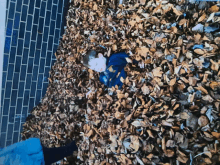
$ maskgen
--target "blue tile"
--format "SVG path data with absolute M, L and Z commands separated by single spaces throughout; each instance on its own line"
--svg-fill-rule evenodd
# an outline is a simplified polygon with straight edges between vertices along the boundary
M 15 61 L 16 51 L 16 47 L 11 47 L 11 50 L 9 59 L 9 63 L 14 63 Z
M 26 81 L 26 85 L 25 89 L 30 89 L 31 86 L 32 74 L 27 74 Z
M 51 36 L 49 37 L 48 46 L 48 50 L 52 51 L 53 41 L 53 37 Z
M 16 115 L 15 118 L 14 131 L 19 131 L 20 127 L 20 124 L 21 122 L 20 123 L 21 115 Z
M 9 53 L 10 49 L 11 41 L 11 37 L 7 37 L 6 36 L 5 41 L 4 53 Z
M 49 26 L 50 24 L 50 20 L 51 12 L 49 11 L 47 11 L 46 14 L 45 26 Z
M 49 75 L 50 67 L 45 67 L 44 78 L 44 82 L 48 82 Z
M 43 35 L 42 37 L 42 34 L 38 34 L 37 42 L 36 45 L 36 49 L 41 49 L 42 39 Z
M 61 37 L 64 33 L 64 26 L 62 24 L 61 27 L 60 35 Z
M 20 98 L 17 99 L 16 113 L 17 114 L 21 114 L 22 106 L 22 99 Z M 23 93 L 22 96 L 23 98 Z
M 44 2 L 42 1 L 40 12 L 40 16 L 43 17 L 45 16 L 46 2 Z
M 36 89 L 36 82 L 32 82 L 31 87 L 30 97 L 35 97 Z
M 19 73 L 14 73 L 13 84 L 12 89 L 18 89 L 19 81 Z
M 12 140 L 13 144 L 18 142 L 19 133 L 18 132 L 14 132 L 13 137 L 13 142 Z M 17 127 L 15 125 L 17 124 L 15 124 L 14 127 Z
M 47 10 L 51 10 L 52 4 L 52 0 L 47 0 Z
M 28 63 L 27 73 L 32 73 L 33 67 L 34 58 L 29 58 Z
M 28 58 L 29 49 L 25 48 L 24 47 L 23 55 L 22 64 L 27 64 Z
M 24 94 L 23 106 L 27 106 L 29 102 L 29 95 L 30 91 L 28 90 L 29 91 L 25 91 Z
M 3 115 L 8 115 L 9 113 L 9 109 L 10 99 L 4 99 L 3 111 Z
M 46 62 L 46 66 L 50 66 L 51 62 L 51 60 L 52 52 L 47 52 Z
M 35 8 L 34 21 L 33 22 L 34 24 L 38 24 L 39 18 L 39 9 Z
M 26 119 L 28 112 L 28 107 L 23 107 L 22 114 L 22 118 L 21 122 L 25 122 L 26 120 Z M 21 126 L 21 128 L 22 128 L 22 127 Z
M 27 4 L 28 5 L 29 4 L 29 0 L 23 0 L 23 4 Z
M 50 35 L 54 36 L 52 35 L 54 35 L 55 27 L 55 21 L 51 21 L 50 26 Z
M 6 80 L 7 72 L 3 72 L 2 83 L 2 88 L 5 88 L 6 82 Z M 2 94 L 2 96 L 3 96 L 3 95 Z
M 19 36 L 19 38 L 25 39 L 24 38 L 25 28 L 26 24 L 24 22 L 20 22 Z
M 24 82 L 26 75 L 26 68 L 27 66 L 26 65 L 22 65 L 21 68 L 20 80 L 23 80 Z
M 47 47 L 47 43 L 44 43 L 42 44 L 41 57 L 46 57 Z
M 39 74 L 38 77 L 37 89 L 41 89 L 42 87 L 43 78 L 43 74 Z
M 17 4 L 16 9 L 17 12 L 21 12 L 22 4 L 22 0 L 17 0 Z M 23 11 L 22 10 L 22 12 L 23 12 Z
M 6 137 L 6 133 L 2 133 L 0 137 L 0 148 L 4 148 L 5 146 Z M 2 132 L 3 132 L 3 131 L 2 130 Z
M 52 13 L 51 18 L 52 20 L 56 20 L 57 10 L 57 5 L 53 5 L 52 9 Z
M 32 57 L 34 57 L 35 51 L 35 44 L 37 43 L 32 41 L 31 44 L 30 48 L 30 52 L 29 56 Z
M 33 73 L 32 81 L 33 79 L 33 81 L 37 81 L 38 73 L 38 66 L 34 66 Z
M 53 4 L 57 4 L 58 2 L 58 0 L 53 0 Z
M 10 98 L 11 92 L 11 90 L 12 82 L 6 82 L 5 96 L 5 98 Z
M 2 90 L 1 95 L 2 96 L 1 99 L 1 105 L 3 105 L 4 99 L 3 95 L 4 97 L 4 90 Z M 1 108 L 2 108 L 2 107 L 1 106 Z M 0 117 L 1 117 L 1 116 L 0 115 Z
M 19 29 L 20 21 L 20 13 L 15 13 L 14 24 L 14 29 Z
M 24 40 L 22 39 L 18 39 L 17 53 L 17 55 L 22 55 L 23 51 L 23 44 Z
M 13 124 L 8 124 L 7 140 L 9 140 L 6 142 L 11 141 L 12 141 L 13 127 L 14 127 Z M 11 145 L 11 143 L 7 143 L 10 145 Z
M 44 27 L 43 41 L 46 42 L 48 41 L 49 29 L 48 27 Z
M 42 98 L 43 97 L 44 97 L 46 93 L 48 85 L 47 83 L 43 83 Z
M 28 6 L 23 5 L 21 19 L 21 21 L 26 21 L 27 17 L 27 11 L 28 13 L 27 9 L 28 11 Z
M 39 73 L 44 73 L 45 59 L 41 59 L 40 62 Z
M 37 90 L 36 98 L 35 103 L 35 105 L 38 105 L 40 103 L 41 97 L 41 90 Z
M 11 1 L 10 5 L 8 17 L 9 18 L 13 19 L 14 18 L 15 8 L 15 3 L 12 3 Z
M 38 31 L 39 33 L 43 33 L 44 22 L 44 18 L 40 18 L 39 20 L 39 24 Z
M 2 125 L 1 132 L 6 132 L 7 128 L 8 118 L 7 116 L 3 116 L 2 119 Z
M 30 98 L 29 105 L 29 110 L 27 111 L 31 112 L 34 107 L 34 101 L 35 99 L 34 98 Z
M 35 7 L 36 7 L 40 8 L 41 0 L 36 0 Z
M 34 8 L 35 0 L 31 0 L 31 3 L 29 3 L 29 9 L 28 14 L 32 15 L 34 12 Z
M 29 48 L 30 42 L 31 33 L 30 32 L 26 32 L 25 36 L 24 47 Z
M 63 11 L 63 0 L 59 0 L 58 9 L 58 13 L 62 13 Z
M 15 113 L 15 107 L 10 107 L 9 117 L 9 121 L 10 123 L 14 123 Z
M 6 31 L 6 35 L 9 36 L 11 36 L 12 32 L 13 20 L 8 19 L 7 27 Z
M 56 60 L 53 59 L 52 62 L 52 66 L 55 64 Z
M 14 71 L 14 64 L 9 64 L 8 69 L 8 73 L 7 80 L 12 80 L 13 75 Z
M 56 24 L 56 28 L 58 28 L 59 29 L 61 25 L 62 14 L 61 16 L 61 14 L 57 14 Z
M 13 30 L 12 41 L 11 46 L 17 46 L 18 32 L 18 30 Z
M 32 25 L 32 18 L 34 18 L 30 15 L 28 15 L 27 22 L 26 30 L 29 31 L 31 31 Z
M 57 51 L 58 45 L 54 44 L 53 50 L 53 54 L 52 58 L 56 59 L 55 52 Z
M 8 141 L 6 141 L 6 147 L 10 146 L 12 143 L 12 141 L 10 140 Z
M 39 65 L 40 55 L 40 50 L 36 50 L 35 54 L 34 63 L 35 65 Z
M 7 0 L 6 5 L 6 9 L 8 9 L 9 4 L 9 0 Z M 6 16 L 6 18 L 7 18 L 7 17 Z
M 16 106 L 17 94 L 17 90 L 12 90 L 11 99 L 11 106 Z
M 16 58 L 15 68 L 15 72 L 20 72 L 21 64 L 21 58 L 22 57 L 18 56 Z
M 37 34 L 37 25 L 33 25 L 32 31 L 32 35 L 31 40 L 36 40 Z
M 8 67 L 9 56 L 8 55 L 4 55 L 3 62 L 3 71 L 7 71 Z

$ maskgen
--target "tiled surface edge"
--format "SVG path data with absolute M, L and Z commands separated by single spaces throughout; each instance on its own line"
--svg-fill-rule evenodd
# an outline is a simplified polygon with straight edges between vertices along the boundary
M 6 10 L 6 0 L 1 0 L 0 3 L 0 91 L 1 91 L 2 91 L 2 75 L 3 63 L 4 51 L 5 35 L 5 26 Z M 0 101 L 1 99 L 1 92 L 0 92 Z M 0 110 L 0 116 L 1 114 L 1 108 Z M 1 102 L 0 103 L 0 108 L 1 106 Z
M 27 117 L 35 106 L 36 106 L 40 103 L 46 92 L 49 81 L 48 80 L 50 68 L 51 68 L 56 60 L 55 53 L 59 44 L 59 40 L 64 31 L 65 17 L 68 7 L 68 0 L 6 0 L 6 12 L 5 29 L 4 33 L 5 35 L 4 53 L 1 82 L 1 91 L 2 95 L 1 102 L 0 127 L 0 149 L 12 144 L 21 140 L 22 125 L 25 123 Z

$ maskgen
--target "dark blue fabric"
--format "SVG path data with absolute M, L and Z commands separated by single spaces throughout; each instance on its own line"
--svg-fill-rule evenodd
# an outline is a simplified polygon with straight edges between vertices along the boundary
M 100 78 L 99 78 L 102 83 L 109 87 L 115 86 L 118 85 L 119 89 L 121 88 L 123 84 L 120 79 L 122 78 L 125 79 L 127 75 L 124 69 L 127 63 L 126 57 L 130 57 L 124 52 L 119 52 L 121 53 L 116 53 L 111 55 L 109 59 L 107 59 L 107 66 L 105 72 L 103 72 L 100 74 Z

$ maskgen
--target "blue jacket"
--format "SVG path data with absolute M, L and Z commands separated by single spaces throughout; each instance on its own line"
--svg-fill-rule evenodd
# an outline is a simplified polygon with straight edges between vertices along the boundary
M 123 84 L 120 79 L 122 78 L 125 79 L 127 75 L 124 69 L 124 68 L 127 64 L 127 62 L 126 58 L 129 57 L 125 52 L 119 52 L 121 53 L 116 53 L 111 55 L 109 59 L 107 59 L 107 66 L 105 71 L 101 73 L 99 78 L 102 83 L 109 87 L 115 86 L 118 85 L 119 89 L 121 88 Z
M 41 144 L 39 139 L 37 138 L 30 138 L 30 139 L 20 142 L 14 144 L 3 149 L 0 149 L 0 165 L 45 165 L 43 152 Z

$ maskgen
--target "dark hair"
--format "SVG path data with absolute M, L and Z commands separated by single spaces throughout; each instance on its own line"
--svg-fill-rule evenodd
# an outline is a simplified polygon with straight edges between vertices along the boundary
M 88 64 L 91 59 L 96 58 L 98 57 L 96 56 L 98 56 L 96 51 L 94 50 L 89 50 L 83 58 L 83 64 L 88 67 L 89 67 L 89 64 Z

